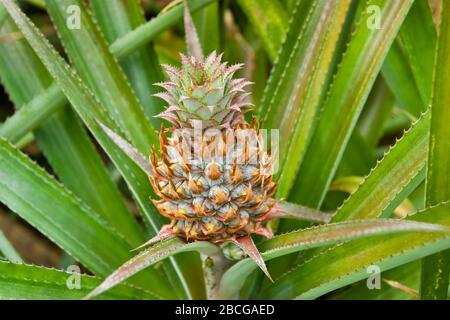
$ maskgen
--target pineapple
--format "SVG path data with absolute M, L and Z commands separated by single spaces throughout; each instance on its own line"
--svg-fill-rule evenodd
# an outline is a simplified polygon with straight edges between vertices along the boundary
M 234 74 L 242 65 L 227 67 L 227 63 L 221 63 L 221 56 L 213 52 L 207 58 L 181 55 L 182 65 L 181 70 L 170 66 L 164 66 L 170 81 L 158 84 L 167 91 L 156 95 L 169 103 L 168 108 L 158 116 L 169 121 L 174 127 L 169 129 L 162 128 L 160 132 L 160 158 L 152 149 L 150 160 L 154 175 L 150 176 L 152 187 L 160 199 L 154 200 L 154 204 L 162 215 L 170 219 L 172 223 L 164 228 L 165 233 L 184 237 L 187 241 L 202 240 L 218 243 L 252 234 L 257 234 L 270 237 L 270 232 L 263 226 L 276 202 L 273 198 L 277 185 L 272 179 L 272 158 L 263 148 L 264 143 L 259 127 L 254 119 L 248 124 L 243 116 L 250 104 L 244 99 L 249 95 L 243 89 L 251 83 L 243 79 L 233 79 Z

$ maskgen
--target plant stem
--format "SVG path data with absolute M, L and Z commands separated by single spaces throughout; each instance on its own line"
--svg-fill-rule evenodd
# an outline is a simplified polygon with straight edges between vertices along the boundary
M 232 263 L 224 257 L 222 253 L 215 255 L 201 255 L 205 282 L 207 296 L 208 300 L 216 300 L 221 299 L 219 288 L 220 288 L 220 281 L 224 273 Z

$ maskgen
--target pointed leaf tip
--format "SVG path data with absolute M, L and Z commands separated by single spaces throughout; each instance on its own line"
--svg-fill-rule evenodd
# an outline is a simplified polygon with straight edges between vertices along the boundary
M 333 217 L 334 213 L 327 213 L 323 212 L 297 204 L 284 201 L 280 201 L 280 202 L 276 204 L 268 214 L 267 219 L 284 218 L 289 218 L 302 220 L 315 222 L 320 223 L 329 223 Z
M 162 240 L 155 246 L 150 247 L 126 262 L 109 276 L 96 288 L 93 291 L 83 298 L 83 300 L 88 300 L 114 287 L 145 268 L 152 265 L 157 262 L 176 253 L 177 250 L 186 245 L 184 242 L 171 238 Z
M 272 282 L 274 282 L 261 255 L 259 251 L 256 247 L 251 236 L 243 236 L 245 237 L 241 237 L 232 239 L 232 241 L 242 249 L 259 267 L 269 279 Z

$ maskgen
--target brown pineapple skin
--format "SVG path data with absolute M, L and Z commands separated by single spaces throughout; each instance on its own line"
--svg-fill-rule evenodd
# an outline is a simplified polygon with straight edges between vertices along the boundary
M 160 145 L 161 155 L 157 156 L 154 151 L 151 152 L 150 161 L 156 175 L 149 178 L 154 190 L 161 199 L 153 201 L 159 212 L 170 220 L 171 233 L 190 241 L 202 240 L 217 243 L 237 237 L 253 234 L 268 236 L 268 232 L 263 226 L 270 211 L 278 201 L 272 198 L 278 185 L 272 180 L 272 160 L 269 154 L 263 150 L 262 138 L 253 122 L 249 125 L 245 122 L 226 129 L 216 129 L 213 138 L 203 129 L 200 140 L 192 139 L 192 130 L 186 136 L 187 131 L 174 133 L 163 128 L 160 133 Z M 196 152 L 194 142 L 201 146 Z

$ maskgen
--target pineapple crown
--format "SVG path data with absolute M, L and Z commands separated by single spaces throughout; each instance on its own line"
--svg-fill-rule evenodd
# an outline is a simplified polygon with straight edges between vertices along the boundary
M 177 128 L 192 128 L 197 124 L 201 124 L 204 129 L 213 127 L 228 128 L 244 122 L 243 115 L 252 104 L 246 100 L 249 94 L 243 89 L 252 82 L 241 79 L 233 79 L 234 72 L 242 68 L 242 64 L 228 66 L 226 62 L 222 62 L 222 54 L 218 55 L 214 51 L 206 58 L 199 56 L 186 56 L 180 53 L 182 64 L 181 69 L 168 65 L 162 65 L 169 77 L 169 81 L 155 84 L 167 91 L 154 95 L 165 100 L 169 105 L 166 110 L 158 115 L 172 124 Z

